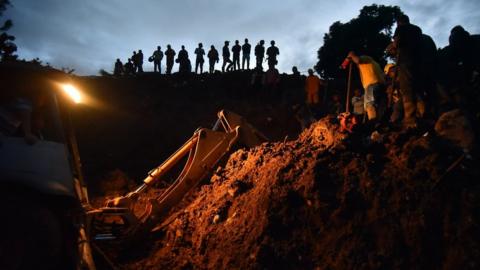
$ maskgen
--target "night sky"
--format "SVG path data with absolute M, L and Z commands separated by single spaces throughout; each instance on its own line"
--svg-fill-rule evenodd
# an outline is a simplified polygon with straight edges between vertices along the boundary
M 159 44 L 164 49 L 168 43 L 178 52 L 181 45 L 185 45 L 191 60 L 195 58 L 193 52 L 200 41 L 207 49 L 212 44 L 220 50 L 225 40 L 231 40 L 231 47 L 236 39 L 243 43 L 244 38 L 249 38 L 252 47 L 262 38 L 268 46 L 271 39 L 275 40 L 280 50 L 278 69 L 282 72 L 290 72 L 292 66 L 296 64 L 303 73 L 317 62 L 316 52 L 323 43 L 323 37 L 332 23 L 336 21 L 346 22 L 357 16 L 361 7 L 374 3 L 369 1 L 341 0 L 330 1 L 308 0 L 261 1 L 257 0 L 177 0 L 171 1 L 155 0 L 11 0 L 13 6 L 6 11 L 2 19 L 12 18 L 15 26 L 8 32 L 17 37 L 18 54 L 21 59 L 32 59 L 36 57 L 58 68 L 74 68 L 79 75 L 96 75 L 101 68 L 112 72 L 114 60 L 119 57 L 123 62 L 131 55 L 133 50 L 142 49 L 146 59 Z M 376 4 L 397 5 L 410 17 L 411 22 L 421 27 L 425 33 L 432 36 L 438 47 L 447 45 L 449 32 L 452 27 L 459 24 L 472 34 L 480 34 L 480 0 L 432 0 L 412 1 L 385 1 Z M 146 62 L 144 70 L 153 70 L 153 64 Z M 178 70 L 178 66 L 174 66 L 174 71 Z

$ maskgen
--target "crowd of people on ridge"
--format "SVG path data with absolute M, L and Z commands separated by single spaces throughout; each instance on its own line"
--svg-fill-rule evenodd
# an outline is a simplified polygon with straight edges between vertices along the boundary
M 478 35 L 471 35 L 460 25 L 451 29 L 448 46 L 438 49 L 432 38 L 422 32 L 421 28 L 411 23 L 408 16 L 400 15 L 396 19 L 397 25 L 392 42 L 385 50 L 395 62 L 389 63 L 382 68 L 377 60 L 360 52 L 350 51 L 345 58 L 358 68 L 362 87 L 355 87 L 352 96 L 347 97 L 352 114 L 366 123 L 388 122 L 394 124 L 400 124 L 407 129 L 416 129 L 419 122 L 423 123 L 428 119 L 433 120 L 443 112 L 456 108 L 468 109 L 473 100 L 478 101 L 478 95 L 472 94 L 473 84 L 478 85 L 480 69 L 480 39 Z M 322 92 L 326 87 L 326 81 L 315 75 L 313 69 L 309 69 L 308 76 L 304 79 L 305 101 L 308 108 L 318 116 L 326 113 L 339 114 L 346 110 L 341 101 L 343 98 L 338 92 L 330 94 L 328 102 Z M 252 75 L 252 85 L 256 81 L 261 81 L 267 92 L 274 93 L 279 82 L 279 73 L 275 67 L 278 62 L 277 58 L 280 53 L 272 39 L 270 47 L 265 50 L 264 43 L 262 39 L 255 47 L 253 52 L 256 58 L 256 66 Z M 225 41 L 222 51 L 222 72 L 250 69 L 251 46 L 246 38 L 242 46 L 237 39 L 230 50 L 230 41 Z M 187 52 L 183 45 L 175 60 L 176 52 L 168 45 L 164 53 L 159 45 L 148 60 L 154 63 L 154 72 L 161 72 L 161 60 L 166 57 L 166 74 L 171 74 L 174 63 L 179 63 L 179 73 L 192 71 L 192 66 Z M 220 55 L 213 44 L 207 54 L 200 42 L 195 50 L 195 73 L 202 73 L 206 55 L 209 61 L 209 73 L 215 72 L 215 64 L 220 62 Z M 124 66 L 118 58 L 115 67 L 115 75 L 134 74 L 143 71 L 143 52 L 135 52 Z M 295 66 L 292 70 L 294 76 L 301 76 Z M 263 63 L 266 59 L 268 70 L 263 73 Z
M 471 126 L 478 131 L 480 115 L 480 36 L 472 35 L 461 26 L 454 26 L 450 32 L 449 43 L 446 47 L 438 49 L 432 38 L 422 32 L 421 28 L 411 23 L 407 15 L 396 17 L 397 27 L 393 35 L 393 41 L 385 50 L 396 62 L 386 64 L 382 69 L 378 60 L 359 52 L 351 51 L 346 54 L 346 62 L 357 67 L 360 77 L 361 87 L 355 87 L 351 98 L 347 94 L 347 109 L 342 104 L 343 91 L 332 91 L 326 96 L 327 83 L 314 74 L 313 69 L 308 70 L 308 76 L 304 79 L 296 67 L 292 68 L 293 78 L 304 86 L 305 107 L 318 118 L 325 114 L 340 115 L 344 112 L 350 112 L 348 107 L 352 107 L 351 113 L 357 120 L 374 127 L 385 124 L 400 127 L 406 130 L 417 130 L 423 126 L 430 125 L 437 119 L 446 113 L 457 111 L 454 116 L 463 115 L 465 126 Z M 280 96 L 285 89 L 278 89 L 280 77 L 276 68 L 277 58 L 280 53 L 272 39 L 270 47 L 265 51 L 264 43 L 263 39 L 255 46 L 256 66 L 252 72 L 251 89 L 262 88 L 270 101 L 272 96 Z M 4 119 L 7 125 L 0 130 L 3 135 L 17 132 L 21 123 L 30 123 L 30 116 L 35 109 L 33 100 L 16 98 L 0 105 L 0 120 Z M 179 64 L 179 72 L 190 73 L 192 68 L 186 49 L 183 45 L 175 60 L 176 52 L 168 45 L 164 53 L 159 45 L 148 59 L 154 64 L 154 72 L 161 73 L 162 59 L 166 56 L 166 73 L 170 75 L 175 62 Z M 227 40 L 222 50 L 223 63 L 222 72 L 250 68 L 250 60 L 251 46 L 246 38 L 243 45 L 237 40 L 231 50 Z M 124 66 L 118 58 L 115 64 L 115 75 L 132 74 L 143 72 L 144 55 L 141 49 L 134 53 Z M 201 42 L 196 49 L 195 73 L 203 72 L 205 51 Z M 220 61 L 219 53 L 212 44 L 207 55 L 210 73 L 215 72 L 215 64 Z M 28 143 L 35 141 L 29 126 L 25 124 L 23 132 Z M 263 64 L 267 54 L 268 70 L 263 73 Z M 240 65 L 240 53 L 242 53 L 242 65 Z M 8 122 L 16 124 L 11 126 Z M 230 61 L 231 51 L 233 56 Z
M 171 74 L 175 62 L 179 65 L 178 71 L 181 73 L 187 73 L 192 71 L 192 64 L 189 58 L 188 52 L 183 44 L 178 54 L 173 50 L 170 43 L 164 53 L 159 45 L 148 59 L 149 62 L 153 62 L 154 66 L 154 72 L 162 73 L 162 61 L 165 56 L 166 60 L 166 74 Z M 225 41 L 221 54 L 223 61 L 222 68 L 222 72 L 240 70 L 250 70 L 250 59 L 252 46 L 246 38 L 241 46 L 238 39 L 230 50 L 230 41 Z M 113 76 L 131 75 L 143 72 L 144 56 L 142 50 L 134 51 L 132 55 L 124 65 L 119 58 L 115 61 Z M 275 41 L 271 41 L 271 46 L 265 50 L 265 41 L 261 40 L 254 48 L 254 53 L 256 60 L 256 69 L 263 70 L 263 63 L 266 57 L 269 69 L 274 69 L 278 62 L 277 58 L 280 53 L 279 49 L 275 45 Z M 201 42 L 194 52 L 195 56 L 195 73 L 203 74 L 203 68 L 205 61 L 205 55 L 208 59 L 209 67 L 209 73 L 215 72 L 215 66 L 220 60 L 220 55 L 214 45 L 210 45 L 210 49 L 207 54 Z M 242 53 L 242 63 L 240 66 L 240 53 Z

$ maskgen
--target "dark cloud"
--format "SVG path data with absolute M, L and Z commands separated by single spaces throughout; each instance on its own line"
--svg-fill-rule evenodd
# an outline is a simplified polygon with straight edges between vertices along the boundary
M 165 47 L 169 43 L 177 50 L 183 44 L 192 53 L 198 42 L 203 42 L 206 47 L 213 43 L 219 49 L 225 40 L 231 40 L 248 38 L 253 45 L 261 39 L 276 40 L 281 52 L 279 60 L 279 70 L 285 72 L 290 72 L 292 66 L 296 65 L 304 71 L 316 64 L 316 53 L 323 41 L 323 35 L 335 20 L 345 22 L 358 15 L 360 8 L 371 3 L 366 1 L 343 0 L 333 1 L 302 0 L 270 1 L 247 0 L 241 1 L 219 0 L 183 0 L 169 1 L 147 0 L 128 1 L 122 0 L 41 0 L 12 0 L 14 7 L 7 10 L 5 16 L 13 19 L 15 24 L 11 32 L 16 36 L 20 57 L 29 59 L 37 57 L 58 67 L 76 68 L 78 74 L 96 74 L 100 68 L 111 70 L 115 59 L 120 57 L 123 61 L 135 50 L 142 49 L 147 56 L 158 45 Z M 398 5 L 442 47 L 446 44 L 450 28 L 461 23 L 470 33 L 478 33 L 479 3 L 473 0 L 447 1 L 425 0 L 421 2 L 412 1 L 386 1 L 386 5 Z

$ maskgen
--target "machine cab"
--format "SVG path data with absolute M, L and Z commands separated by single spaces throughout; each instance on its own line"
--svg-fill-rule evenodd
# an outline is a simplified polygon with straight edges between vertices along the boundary
M 76 198 L 86 195 L 79 181 L 82 181 L 77 148 L 69 117 L 69 106 L 75 105 L 69 99 L 63 88 L 70 80 L 69 76 L 59 71 L 27 63 L 17 62 L 19 63 L 0 64 L 1 89 L 0 100 L 0 184 L 20 185 L 48 195 Z
M 0 246 L 15 246 L 11 249 L 3 249 L 0 253 L 0 269 L 96 269 L 92 259 L 88 235 L 87 216 L 89 205 L 86 187 L 83 181 L 78 150 L 70 118 L 69 111 L 74 104 L 68 94 L 79 95 L 72 92 L 71 79 L 66 73 L 50 68 L 21 61 L 10 63 L 0 63 L 0 203 L 3 208 L 4 218 L 2 224 L 8 233 L 0 239 Z

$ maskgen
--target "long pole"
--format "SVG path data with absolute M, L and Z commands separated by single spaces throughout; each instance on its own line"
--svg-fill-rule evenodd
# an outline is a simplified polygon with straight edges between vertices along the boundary
M 346 112 L 350 112 L 350 103 L 351 85 L 351 80 L 352 68 L 352 64 L 350 61 L 349 66 L 349 71 L 348 76 L 347 89 L 346 106 Z

